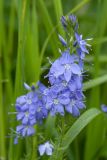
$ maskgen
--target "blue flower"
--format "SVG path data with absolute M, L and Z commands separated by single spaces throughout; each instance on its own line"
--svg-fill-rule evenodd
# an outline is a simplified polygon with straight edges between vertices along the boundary
M 17 135 L 14 139 L 14 144 L 18 144 L 18 137 Z
M 64 114 L 64 105 L 69 104 L 70 100 L 69 97 L 70 92 L 66 92 L 60 93 L 58 89 L 57 90 L 58 86 L 55 85 L 51 87 L 50 90 L 49 95 L 47 97 L 46 108 L 49 109 L 51 115 L 53 116 L 57 113 L 58 113 L 63 116 Z
M 107 111 L 107 106 L 104 104 L 102 104 L 101 107 L 102 111 L 106 113 Z
M 16 101 L 17 118 L 17 120 L 21 120 L 23 125 L 31 124 L 32 125 L 36 123 L 36 119 L 35 115 L 36 109 L 36 104 L 38 100 L 37 94 L 33 92 L 29 92 L 29 93 L 23 96 L 18 97 Z
M 82 37 L 82 35 L 79 35 L 76 31 L 75 34 L 76 42 L 81 50 L 79 50 L 80 53 L 80 51 L 88 54 L 89 52 L 86 47 L 86 46 L 90 46 L 88 47 L 92 46 L 90 45 L 85 41 L 88 40 L 92 40 L 90 39 L 83 40 Z M 81 52 L 81 54 L 82 54 L 82 53 Z
M 49 156 L 51 156 L 54 148 L 53 145 L 48 142 L 45 143 L 40 145 L 39 145 L 38 149 L 41 157 L 42 156 L 45 154 Z
M 69 82 L 71 78 L 72 74 L 81 75 L 81 70 L 78 64 L 74 62 L 78 61 L 77 60 L 77 57 L 73 55 L 70 55 L 69 50 L 67 50 L 61 54 L 63 55 L 53 63 L 50 69 L 49 76 L 49 77 L 51 76 L 55 76 L 53 77 L 57 78 L 61 75 L 64 74 L 64 76 L 67 82 Z
M 60 59 L 60 63 L 63 68 L 63 73 L 66 80 L 68 83 L 70 81 L 72 74 L 81 75 L 81 71 L 79 66 L 76 62 L 75 64 L 75 58 L 72 54 L 71 56 L 68 51 L 67 51 L 63 53 Z
M 75 92 L 76 91 L 82 89 L 83 84 L 82 86 L 82 80 L 81 76 L 73 75 L 71 79 L 68 84 L 68 86 L 71 92 Z
M 39 100 L 36 106 L 36 114 L 35 115 L 37 122 L 42 123 L 42 120 L 48 116 L 48 111 L 45 105 L 41 99 L 40 102 Z
M 45 85 L 40 82 L 38 82 L 38 89 L 39 97 L 41 97 L 41 99 L 45 104 L 46 100 L 46 95 L 48 95 L 49 89 L 49 88 L 45 86 Z
M 31 107 L 32 105 L 34 107 L 35 104 L 38 100 L 38 96 L 36 92 L 29 92 L 28 94 L 21 96 L 16 99 L 16 103 L 15 107 L 16 105 L 16 110 L 20 111 L 19 110 L 25 111 Z
M 24 84 L 24 85 L 30 92 L 25 95 L 21 96 L 16 99 L 16 105 L 15 103 L 17 113 L 16 118 L 17 116 L 17 120 L 21 122 L 21 125 L 17 126 L 16 128 L 16 132 L 22 136 L 22 137 L 29 136 L 33 134 L 35 130 L 34 129 L 34 125 L 38 123 L 41 123 L 43 119 L 47 117 L 48 115 L 48 110 L 46 108 L 46 96 L 48 89 L 41 83 L 37 83 L 38 87 L 36 90 L 35 86 L 31 86 L 30 88 L 27 84 Z M 17 137 L 16 140 L 14 141 L 17 141 Z M 31 129 L 31 133 L 30 131 Z
M 33 126 L 29 125 L 20 125 L 16 127 L 16 130 L 17 134 L 21 135 L 22 137 L 29 136 L 33 135 L 35 132 L 35 128 L 34 130 Z
M 73 98 L 71 98 L 71 100 L 69 104 L 65 106 L 65 110 L 70 113 L 75 117 L 79 116 L 80 115 L 80 111 L 78 110 L 84 109 L 82 108 L 86 108 L 85 107 L 84 103 L 80 100 Z
M 79 90 L 82 88 L 82 77 L 77 75 L 72 74 L 72 76 L 69 82 L 67 82 L 64 76 L 64 75 L 59 76 L 56 80 L 52 77 L 50 79 L 51 84 L 53 85 L 53 83 L 55 87 L 56 85 L 56 88 L 58 91 L 69 90 L 72 92 L 72 91 Z

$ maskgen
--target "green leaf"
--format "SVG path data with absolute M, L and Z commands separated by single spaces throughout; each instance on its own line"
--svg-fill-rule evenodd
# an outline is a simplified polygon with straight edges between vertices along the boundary
M 80 116 L 67 132 L 62 139 L 61 145 L 59 147 L 59 144 L 56 144 L 55 150 L 52 156 L 49 160 L 62 160 L 63 154 L 68 148 L 69 146 L 73 141 L 79 134 L 93 119 L 100 114 L 101 114 L 101 111 L 95 108 L 93 108 L 88 110 Z
M 77 11 L 90 1 L 91 0 L 84 0 L 82 1 L 73 8 L 68 14 L 73 13 Z
M 3 87 L 1 81 L 2 83 L 3 77 L 3 61 L 1 60 L 3 57 L 4 50 L 3 46 L 4 38 L 4 20 L 3 16 L 4 10 L 3 12 L 4 4 L 2 0 L 0 2 L 0 20 L 2 23 L 0 25 L 0 159 L 6 159 L 6 142 L 5 144 L 6 140 L 5 135 L 6 135 L 5 130 L 6 132 L 5 127 L 5 116 L 4 111 L 5 113 L 4 102 L 3 104 L 4 100 Z
M 87 82 L 85 82 L 83 88 L 84 86 L 84 90 L 87 90 L 97 86 L 107 81 L 107 75 L 103 75 L 103 76 L 96 78 Z
M 104 130 L 105 130 L 103 126 L 103 118 L 101 117 L 99 117 L 88 127 L 86 135 L 86 141 L 84 153 L 84 160 L 92 160 L 99 148 L 101 147 L 104 136 Z M 96 37 L 100 38 L 103 37 L 106 30 L 107 25 L 107 21 L 104 20 L 107 19 L 107 13 L 106 15 L 107 9 L 107 0 L 103 0 L 105 1 L 99 1 L 99 3 L 97 5 L 97 12 L 98 14 L 96 16 Z M 99 55 L 102 54 L 102 44 L 97 44 L 95 48 L 94 49 L 94 68 L 92 76 L 95 78 L 97 78 L 100 74 L 100 66 Z M 101 99 L 102 93 L 102 89 L 100 92 L 100 86 L 97 85 L 97 87 L 94 87 L 92 90 L 91 95 L 90 102 L 89 106 L 93 106 L 97 108 L 100 106 L 102 100 Z M 96 84 L 101 81 L 106 79 L 106 77 L 104 78 L 96 81 L 95 84 Z M 92 130 L 93 132 L 93 137 L 92 134 Z M 98 141 L 95 140 L 97 139 Z
M 44 25 L 49 36 L 51 33 L 51 32 L 54 28 L 54 26 L 51 20 L 51 18 L 48 11 L 46 7 L 46 3 L 42 0 L 39 0 L 37 4 L 38 4 L 39 9 L 41 10 L 41 14 Z M 50 42 L 51 42 L 51 46 L 55 57 L 56 55 L 57 57 L 56 47 L 57 49 L 56 41 L 57 43 L 56 39 L 57 41 L 57 36 L 55 32 L 53 32 L 53 35 L 51 36 L 53 36 Z
M 62 4 L 61 0 L 53 0 L 54 4 L 55 12 L 56 13 L 57 23 L 59 23 L 60 21 L 61 16 L 63 15 L 63 11 Z M 58 30 L 60 34 L 64 36 L 65 34 L 64 30 L 60 22 L 60 25 L 58 25 Z
M 71 127 L 67 132 L 62 140 L 62 149 L 65 150 L 67 149 L 72 142 L 84 128 L 97 116 L 102 113 L 101 112 L 101 111 L 95 108 L 93 108 L 86 111 L 86 112 L 81 115 Z
M 23 94 L 23 90 L 24 74 L 24 49 L 25 45 L 26 31 L 26 24 L 25 26 L 27 18 L 26 14 L 27 12 L 28 0 L 22 0 L 24 1 L 19 0 L 18 3 L 18 11 L 17 9 L 18 15 L 18 51 L 17 56 L 16 67 L 15 84 L 15 89 L 14 98 L 15 98 L 21 94 L 22 92 Z M 22 145 L 23 147 L 22 143 L 19 143 L 15 148 L 13 142 L 13 137 L 11 137 L 10 140 L 9 148 L 8 159 L 10 160 L 11 158 L 11 160 L 15 159 L 16 160 L 20 159 L 20 156 L 22 152 Z M 14 128 L 16 122 L 12 120 L 11 127 Z

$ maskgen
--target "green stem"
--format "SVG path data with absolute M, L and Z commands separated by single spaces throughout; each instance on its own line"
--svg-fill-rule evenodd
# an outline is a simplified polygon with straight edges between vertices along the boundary
M 36 134 L 33 138 L 33 142 L 32 151 L 32 156 L 31 160 L 37 160 L 37 138 Z
M 75 154 L 76 160 L 80 160 L 79 148 L 78 139 L 77 137 L 74 143 L 75 147 Z

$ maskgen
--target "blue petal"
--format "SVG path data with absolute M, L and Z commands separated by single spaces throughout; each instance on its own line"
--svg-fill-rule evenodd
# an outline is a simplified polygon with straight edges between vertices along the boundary
M 29 109 L 29 113 L 30 113 L 34 115 L 36 111 L 36 105 L 31 105 Z
M 82 61 L 80 58 L 79 62 L 79 66 L 81 70 L 82 71 L 83 71 L 84 65 L 83 59 Z
M 73 57 L 75 56 L 71 56 L 69 52 L 69 50 L 67 50 L 63 52 L 61 57 L 60 58 L 60 63 L 63 64 L 69 64 L 73 63 L 75 58 Z
M 71 69 L 74 74 L 80 75 L 81 73 L 80 67 L 75 63 L 71 64 Z
M 82 61 L 85 57 L 85 53 L 80 49 L 82 48 L 77 48 L 77 52 L 81 60 L 82 58 Z
M 80 114 L 79 110 L 75 104 L 72 108 L 72 115 L 75 117 L 79 116 Z
M 23 125 L 20 125 L 16 127 L 16 132 L 18 132 L 20 134 L 22 131 L 24 127 Z
M 39 149 L 40 156 L 44 155 L 46 147 L 45 149 L 45 145 L 39 145 L 38 151 Z
M 14 144 L 18 144 L 18 137 L 15 137 L 14 142 Z
M 27 136 L 27 126 L 24 126 L 24 127 L 21 133 L 23 137 Z
M 28 104 L 24 104 L 21 108 L 22 111 L 24 111 L 28 110 L 29 106 Z
M 25 116 L 22 121 L 22 124 L 26 125 L 28 122 L 28 117 Z
M 103 105 L 102 103 L 101 108 L 103 112 L 107 112 L 107 107 L 104 103 Z
M 70 98 L 68 97 L 66 97 L 62 95 L 61 96 L 60 95 L 58 99 L 61 104 L 66 105 L 70 103 Z
M 28 84 L 24 82 L 24 85 L 25 89 L 30 90 L 31 90 L 31 88 Z
M 64 107 L 60 104 L 59 104 L 55 106 L 56 110 L 56 112 L 60 113 L 60 115 L 64 116 Z
M 77 76 L 77 77 L 74 78 L 76 85 L 77 89 L 81 89 L 82 85 L 82 78 Z
M 81 39 L 78 33 L 75 32 L 75 37 L 78 42 L 79 43 Z
M 61 35 L 58 35 L 59 39 L 63 46 L 67 46 L 67 43 Z
M 35 129 L 32 127 L 28 127 L 27 132 L 27 136 L 30 136 L 34 134 L 35 133 Z
M 65 105 L 65 110 L 70 113 L 72 114 L 72 108 L 70 104 L 66 106 Z
M 23 112 L 19 112 L 17 115 L 17 120 L 21 120 L 24 116 L 24 113 Z
M 62 16 L 61 19 L 62 24 L 64 28 L 65 30 L 67 26 L 67 22 L 65 16 Z
M 88 54 L 90 52 L 86 49 L 85 45 L 80 45 L 81 50 L 86 53 Z
M 76 84 L 75 83 L 77 82 L 71 81 L 69 83 L 69 87 L 70 91 L 75 91 L 76 89 Z
M 64 75 L 66 81 L 69 82 L 71 78 L 72 74 L 71 70 L 69 69 L 70 70 L 65 70 Z
M 52 148 L 51 147 L 49 148 L 50 147 L 46 148 L 46 154 L 49 156 L 53 155 L 52 154 Z
M 58 59 L 52 64 L 52 65 L 50 69 L 50 71 L 49 75 L 51 76 L 52 75 L 56 78 L 57 78 L 64 73 L 64 66 L 61 65 Z
M 75 23 L 77 20 L 76 16 L 72 14 L 69 16 L 69 21 L 70 19 L 72 23 Z
M 36 119 L 34 118 L 32 119 L 31 119 L 29 123 L 31 124 L 29 125 L 33 125 L 36 124 Z
M 16 99 L 16 104 L 19 103 L 17 104 L 24 105 L 22 104 L 26 103 L 26 96 L 24 95 L 25 96 L 21 96 Z
M 78 102 L 77 103 L 79 109 L 84 109 L 85 108 L 85 104 L 83 102 L 80 101 Z

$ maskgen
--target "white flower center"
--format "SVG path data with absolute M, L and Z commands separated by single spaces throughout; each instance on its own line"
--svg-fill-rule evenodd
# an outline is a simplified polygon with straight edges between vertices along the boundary
M 67 82 L 65 81 L 63 81 L 62 84 L 65 88 L 67 86 Z
M 38 107 L 37 112 L 40 112 L 41 111 L 41 107 Z
M 47 93 L 48 89 L 45 89 L 43 93 L 45 94 L 43 95 L 47 95 Z
M 58 104 L 59 103 L 58 99 L 54 99 L 54 104 Z
M 74 106 L 76 102 L 75 100 L 71 100 L 70 104 L 72 105 L 70 106 Z
M 28 111 L 26 112 L 25 113 L 25 117 L 28 117 L 29 113 Z
M 65 64 L 64 67 L 65 69 L 69 70 L 71 68 L 70 64 Z
M 28 99 L 27 102 L 27 104 L 31 104 L 32 103 L 31 99 Z

